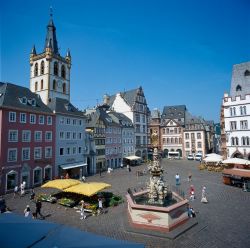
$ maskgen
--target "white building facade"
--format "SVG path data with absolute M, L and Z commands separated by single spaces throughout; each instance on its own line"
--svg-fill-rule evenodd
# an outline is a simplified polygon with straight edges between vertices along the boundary
M 233 70 L 232 78 L 230 95 L 225 92 L 222 104 L 222 117 L 221 121 L 222 129 L 222 133 L 225 137 L 224 142 L 225 151 L 223 155 L 228 158 L 235 157 L 250 159 L 250 62 L 246 62 L 238 65 L 234 65 Z

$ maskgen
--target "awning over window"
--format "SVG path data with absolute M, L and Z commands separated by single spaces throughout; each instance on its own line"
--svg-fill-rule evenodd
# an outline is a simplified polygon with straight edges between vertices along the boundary
M 77 162 L 79 163 L 64 164 L 59 166 L 64 170 L 74 168 L 86 166 L 88 164 L 81 162 L 82 163 Z
M 143 158 L 136 156 L 127 156 L 129 157 L 125 157 L 125 159 L 132 160 L 139 160 Z

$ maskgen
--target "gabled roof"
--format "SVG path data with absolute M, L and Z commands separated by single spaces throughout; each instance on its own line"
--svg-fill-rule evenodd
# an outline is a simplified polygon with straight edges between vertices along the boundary
M 32 92 L 28 88 L 10 83 L 0 82 L 0 108 L 20 109 L 21 111 L 38 112 L 48 113 L 52 113 L 52 112 L 42 101 L 40 97 L 36 94 Z
M 112 118 L 115 123 L 119 124 L 123 127 L 133 128 L 134 127 L 132 121 L 125 115 L 124 114 L 113 111 L 111 112 L 109 112 L 108 115 Z
M 162 113 L 162 119 L 176 119 L 185 118 L 185 116 L 186 106 L 184 105 L 176 105 L 174 106 L 165 106 Z
M 136 99 L 136 97 L 140 91 L 141 92 L 143 96 L 144 94 L 142 88 L 143 87 L 141 87 L 127 91 L 122 92 L 120 93 L 121 97 L 125 100 L 128 105 L 132 107 Z M 112 106 L 114 101 L 116 97 L 116 95 L 112 95 L 111 97 L 110 95 L 109 102 L 110 106 Z
M 71 115 L 80 117 L 84 118 L 85 117 L 83 112 L 79 110 L 67 100 L 66 99 L 58 98 L 52 98 L 50 102 L 48 103 L 48 107 L 54 112 L 58 114 L 58 113 L 67 115 Z

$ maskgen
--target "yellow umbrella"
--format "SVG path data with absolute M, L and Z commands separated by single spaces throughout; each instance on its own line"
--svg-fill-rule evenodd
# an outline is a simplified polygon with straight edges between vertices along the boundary
M 61 190 L 65 189 L 70 187 L 81 183 L 79 180 L 71 179 L 54 179 L 56 180 L 52 180 L 48 182 L 41 186 L 41 187 L 46 188 L 55 188 Z
M 92 182 L 88 182 L 90 183 L 81 183 L 77 185 L 70 187 L 64 190 L 64 192 L 68 192 L 82 194 L 82 195 L 91 196 L 104 189 L 111 187 L 111 185 L 106 183 Z

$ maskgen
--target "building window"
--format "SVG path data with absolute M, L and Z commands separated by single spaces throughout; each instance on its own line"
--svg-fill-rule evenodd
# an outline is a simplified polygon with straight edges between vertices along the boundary
M 189 139 L 189 133 L 185 133 L 185 139 Z
M 64 155 L 64 148 L 60 148 L 59 151 L 59 155 L 62 156 Z
M 37 142 L 41 142 L 42 140 L 42 131 L 35 131 L 35 141 Z
M 52 117 L 51 116 L 47 116 L 47 125 L 52 125 Z
M 201 133 L 197 133 L 197 139 L 201 139 Z
M 34 75 L 35 77 L 38 76 L 38 63 L 35 64 Z
M 64 132 L 62 130 L 59 134 L 60 139 L 64 139 Z
M 188 142 L 186 142 L 186 148 L 190 148 L 190 143 Z
M 26 123 L 26 113 L 20 113 L 20 123 Z
M 29 130 L 23 130 L 22 133 L 22 142 L 30 142 L 31 140 L 31 131 Z
M 240 121 L 240 126 L 241 130 L 245 130 L 248 129 L 248 124 L 247 120 L 244 120 Z
M 231 145 L 234 146 L 236 145 L 237 147 L 239 143 L 238 140 L 239 142 L 238 137 L 232 137 L 231 140 Z
M 17 172 L 12 170 L 13 171 L 8 172 L 6 175 L 6 190 L 11 190 L 15 188 L 15 187 L 18 183 L 18 174 Z
M 182 138 L 179 138 L 179 144 L 182 144 Z
M 34 177 L 33 182 L 34 185 L 41 184 L 42 180 L 42 169 L 40 167 L 36 167 L 38 168 L 35 168 L 33 172 L 34 174 L 33 179 Z
M 230 130 L 237 130 L 237 122 L 235 121 L 231 121 L 230 124 Z
M 64 117 L 61 117 L 60 120 L 60 124 L 64 124 Z
M 142 122 L 145 123 L 145 119 L 146 119 L 144 114 L 143 116 L 142 114 Z
M 56 80 L 53 80 L 53 90 L 56 90 Z
M 239 85 L 237 85 L 236 88 L 236 92 L 241 91 L 242 91 L 242 87 Z
M 76 132 L 73 132 L 72 135 L 72 139 L 76 139 Z
M 81 154 L 82 154 L 82 147 L 79 146 L 78 149 L 78 153 Z
M 8 137 L 8 141 L 11 142 L 17 142 L 18 140 L 18 130 L 9 130 Z
M 73 119 L 72 121 L 73 125 L 76 125 L 76 119 Z
M 66 124 L 69 125 L 70 125 L 71 121 L 70 123 L 70 118 L 67 118 L 66 120 Z
M 71 137 L 71 133 L 70 132 L 66 132 L 66 139 L 70 139 Z
M 62 65 L 61 70 L 61 77 L 65 79 L 66 77 L 65 67 L 66 66 Z
M 200 142 L 197 143 L 197 148 L 202 148 L 202 143 Z
M 22 148 L 22 161 L 30 160 L 30 148 Z
M 235 116 L 236 114 L 236 108 L 235 107 L 231 107 L 230 110 L 230 116 Z
M 140 122 L 140 114 L 135 114 L 136 122 Z
M 45 134 L 45 141 L 52 141 L 52 132 L 50 131 L 46 131 Z
M 248 70 L 247 69 L 244 73 L 244 76 L 250 76 L 250 71 Z
M 63 93 L 66 94 L 66 83 L 63 83 Z
M 17 149 L 15 148 L 11 148 L 9 149 L 8 150 L 8 162 L 13 162 L 17 161 Z
M 76 147 L 73 147 L 72 150 L 72 154 L 76 154 L 76 149 L 77 151 Z
M 241 115 L 246 115 L 246 106 L 242 106 L 241 105 L 240 110 Z
M 44 61 L 42 61 L 41 64 L 41 73 L 43 76 L 44 72 Z
M 42 148 L 40 147 L 35 147 L 34 150 L 34 159 L 41 159 L 42 157 Z
M 70 147 L 67 147 L 66 150 L 66 154 L 69 155 L 70 155 Z
M 30 124 L 36 124 L 36 115 L 34 114 L 30 114 Z
M 82 138 L 82 133 L 80 131 L 78 134 L 78 139 L 81 140 Z
M 195 134 L 193 133 L 191 133 L 191 139 L 194 139 L 195 138 Z
M 45 158 L 51 158 L 52 156 L 52 147 L 45 147 Z
M 178 144 L 178 138 L 175 138 L 175 144 Z
M 16 122 L 16 112 L 9 112 L 9 122 Z
M 43 115 L 39 115 L 39 124 L 44 124 L 44 116 Z
M 82 126 L 82 120 L 79 120 L 79 126 Z
M 39 90 L 38 89 L 38 82 L 35 82 L 35 91 Z
M 58 76 L 58 63 L 56 62 L 54 62 L 54 75 Z
M 43 90 L 43 80 L 41 80 L 41 90 Z

